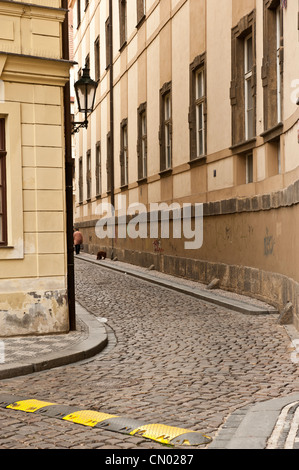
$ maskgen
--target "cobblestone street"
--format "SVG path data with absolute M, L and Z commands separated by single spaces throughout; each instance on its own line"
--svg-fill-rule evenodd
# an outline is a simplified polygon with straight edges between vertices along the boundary
M 278 397 L 284 397 L 299 390 L 299 378 L 298 365 L 291 361 L 291 341 L 284 327 L 277 324 L 277 314 L 257 315 L 246 315 L 226 309 L 84 261 L 76 259 L 76 291 L 77 301 L 100 319 L 106 318 L 109 335 L 109 344 L 103 352 L 91 359 L 64 367 L 26 376 L 1 381 L 1 391 L 68 405 L 79 405 L 85 408 L 115 414 L 154 423 L 162 423 L 202 432 L 213 438 L 227 417 L 236 410 L 245 406 Z M 0 409 L 0 449 L 33 448 L 137 449 L 141 448 L 162 449 L 162 445 L 140 437 L 124 435 L 99 429 L 89 429 L 76 424 L 8 410 Z

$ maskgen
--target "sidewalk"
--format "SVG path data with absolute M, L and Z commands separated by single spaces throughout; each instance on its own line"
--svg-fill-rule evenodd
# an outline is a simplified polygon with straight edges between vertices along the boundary
M 70 364 L 93 356 L 103 350 L 107 344 L 108 340 L 108 333 L 103 323 L 84 309 L 80 304 L 76 303 L 76 316 L 77 330 L 66 334 L 62 334 L 42 336 L 30 336 L 6 338 L 2 338 L 4 345 L 4 363 L 0 364 L 0 380 L 15 377 Z
M 2 339 L 4 345 L 5 363 L 0 364 L 0 380 L 7 379 L 69 364 L 92 357 L 100 352 L 105 348 L 114 347 L 110 342 L 110 330 L 105 325 L 105 319 L 94 317 L 77 302 L 76 306 L 77 324 L 77 330 L 66 334 L 46 336 L 37 336 L 10 338 Z M 207 449 L 299 449 L 299 393 L 285 397 L 268 400 L 236 411 L 228 417 Z M 207 290 L 205 286 L 199 283 L 175 277 L 147 269 L 112 260 L 97 261 L 93 255 L 81 254 L 77 258 L 126 275 L 133 276 L 144 281 L 154 283 L 159 286 L 193 296 L 206 302 L 211 302 L 226 308 L 248 315 L 265 315 L 265 322 L 268 313 L 278 313 L 274 308 L 257 300 L 218 289 L 213 291 Z M 291 326 L 285 328 L 292 340 L 299 337 L 298 333 Z

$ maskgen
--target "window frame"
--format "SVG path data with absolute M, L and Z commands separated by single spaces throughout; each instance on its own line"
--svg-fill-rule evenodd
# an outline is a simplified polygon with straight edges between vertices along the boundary
M 232 45 L 231 49 L 232 57 L 232 72 L 230 92 L 231 107 L 232 141 L 231 149 L 240 148 L 243 144 L 248 145 L 255 145 L 256 137 L 256 108 L 257 94 L 256 59 L 256 11 L 255 9 L 248 14 L 244 16 L 235 27 L 232 28 Z M 252 74 L 250 78 L 251 82 L 251 89 L 253 105 L 252 128 L 252 137 L 248 138 L 247 128 L 245 120 L 245 88 L 244 84 L 245 74 L 245 49 L 246 39 L 252 34 Z M 248 86 L 249 84 L 249 76 L 248 78 Z
M 146 13 L 146 9 L 145 0 L 136 0 L 137 18 L 137 26 L 135 27 L 139 28 L 143 22 L 144 18 L 145 20 Z
M 120 127 L 120 162 L 120 179 L 121 177 L 120 184 L 121 188 L 127 187 L 128 185 L 128 120 L 127 118 L 123 120 L 122 121 Z
M 121 49 L 126 45 L 127 41 L 127 0 L 119 0 L 119 41 L 120 45 L 119 50 L 123 50 Z
M 138 167 L 138 181 L 145 181 L 147 178 L 147 119 L 147 103 L 142 103 L 139 107 L 137 111 L 138 119 L 138 140 L 137 145 Z M 145 130 L 143 125 L 145 121 Z
M 86 200 L 90 200 L 91 198 L 92 183 L 91 172 L 91 150 L 89 149 L 86 154 Z
M 81 17 L 81 0 L 77 0 L 77 30 L 80 27 L 82 18 Z
M 106 142 L 107 147 L 106 148 L 106 166 L 107 186 L 107 191 L 105 192 L 110 193 L 111 191 L 111 169 L 112 163 L 111 140 L 111 132 L 109 131 L 107 135 Z
M 246 184 L 254 183 L 252 182 L 254 181 L 253 174 L 253 152 L 248 152 L 245 157 L 246 161 Z
M 100 80 L 100 36 L 98 35 L 94 43 L 94 56 L 95 74 L 95 80 L 98 81 Z
M 207 83 L 206 56 L 206 52 L 196 57 L 190 65 L 190 102 L 188 119 L 189 123 L 190 141 L 190 158 L 189 163 L 197 162 L 202 163 L 206 162 L 207 148 Z M 200 74 L 202 77 L 202 90 L 203 92 L 201 96 L 198 95 L 198 81 Z M 199 124 L 199 111 L 201 108 L 201 113 L 202 125 L 201 129 L 202 133 L 202 141 L 200 141 L 199 134 L 200 127 Z M 202 147 L 202 153 L 198 150 Z
M 96 189 L 96 195 L 97 197 L 101 196 L 102 192 L 102 176 L 101 172 L 102 168 L 101 155 L 101 143 L 99 140 L 96 144 L 95 156 L 96 161 L 95 162 L 95 169 Z
M 252 92 L 253 65 L 253 37 L 251 32 L 249 35 L 244 38 L 244 85 L 245 89 L 244 94 L 245 103 L 244 107 L 245 119 L 245 140 L 247 141 L 254 137 L 253 120 L 253 116 L 254 110 Z M 249 40 L 251 43 L 251 67 L 249 67 L 249 46 L 248 48 Z M 251 107 L 249 107 L 249 96 L 251 96 Z M 250 121 L 251 119 L 252 130 L 250 130 Z M 252 116 L 249 115 L 252 111 Z
M 83 159 L 81 156 L 78 161 L 78 189 L 79 195 L 78 193 L 79 199 L 78 201 L 80 205 L 81 204 L 83 203 Z
M 110 59 L 110 17 L 108 16 L 105 23 L 105 33 L 106 51 L 106 70 L 109 69 L 111 60 Z
M 173 146 L 172 125 L 173 121 L 172 110 L 172 86 L 171 82 L 167 82 L 160 90 L 160 127 L 159 132 L 160 154 L 160 175 L 166 172 L 166 174 L 172 170 L 172 160 Z M 169 96 L 169 115 L 166 114 L 167 107 L 166 106 L 166 100 Z M 169 148 L 169 152 L 167 151 Z

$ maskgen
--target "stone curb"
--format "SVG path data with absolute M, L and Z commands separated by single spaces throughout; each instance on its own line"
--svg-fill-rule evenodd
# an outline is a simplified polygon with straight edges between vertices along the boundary
M 274 314 L 278 314 L 277 310 L 269 309 L 265 307 L 258 307 L 247 303 L 202 290 L 202 289 L 184 286 L 178 282 L 162 279 L 150 274 L 143 273 L 132 268 L 123 267 L 110 264 L 106 261 L 99 261 L 88 258 L 81 253 L 77 258 L 94 264 L 100 265 L 102 267 L 114 270 L 158 285 L 162 287 L 174 290 L 181 293 L 193 296 L 201 300 L 215 304 L 219 306 L 245 314 L 257 315 Z
M 258 403 L 250 407 L 244 407 L 232 413 L 220 429 L 218 435 L 214 438 L 212 443 L 208 447 L 208 449 L 244 449 L 263 450 L 267 448 L 267 442 L 275 428 L 278 419 L 281 411 L 285 406 L 295 401 L 299 401 L 299 393 L 283 397 L 277 398 Z
M 76 305 L 76 313 L 85 324 L 88 329 L 88 337 L 85 339 L 61 350 L 27 361 L 0 365 L 0 380 L 21 376 L 70 364 L 82 360 L 87 359 L 102 351 L 108 342 L 108 335 L 105 326 L 99 322 L 99 320 L 84 309 L 78 302 Z

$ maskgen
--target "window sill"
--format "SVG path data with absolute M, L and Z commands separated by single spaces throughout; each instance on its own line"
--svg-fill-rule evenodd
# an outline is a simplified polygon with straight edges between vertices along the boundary
M 120 190 L 123 191 L 128 189 L 128 184 L 123 184 L 125 185 L 120 186 Z
M 199 157 L 192 159 L 188 162 L 189 166 L 198 166 L 202 165 L 206 163 L 206 158 L 207 160 L 206 156 L 201 156 L 203 157 Z
M 282 134 L 283 130 L 283 123 L 281 122 L 279 123 L 270 129 L 269 129 L 265 131 L 261 134 L 261 137 L 263 137 L 265 143 L 279 137 Z
M 173 170 L 171 169 L 173 168 L 168 168 L 170 169 L 163 170 L 159 172 L 159 174 L 161 178 L 166 177 L 171 175 Z
M 142 177 L 144 178 L 141 178 L 137 180 L 137 184 L 140 185 L 147 183 L 147 177 Z
M 0 245 L 0 249 L 14 249 L 14 246 L 6 245 Z
M 119 51 L 120 52 L 122 52 L 125 47 L 126 47 L 127 43 L 127 41 L 126 41 L 120 46 Z
M 146 16 L 145 13 L 139 20 L 136 26 L 136 29 L 139 29 L 141 27 L 145 20 Z
M 234 151 L 237 153 L 242 153 L 252 149 L 256 146 L 256 137 L 252 138 L 252 139 L 235 144 L 230 147 L 230 150 Z

